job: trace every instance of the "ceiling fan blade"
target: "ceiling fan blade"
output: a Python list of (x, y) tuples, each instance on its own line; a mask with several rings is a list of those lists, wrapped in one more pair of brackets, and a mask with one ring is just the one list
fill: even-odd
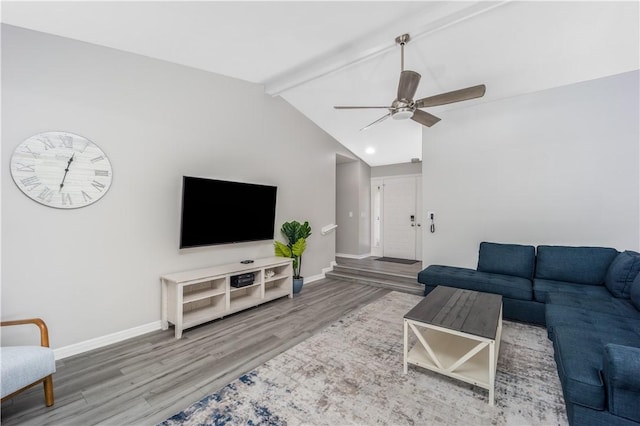
[(387, 106), (334, 106), (334, 109), (388, 109), (391, 107)]
[(448, 104), (472, 99), (481, 97), (485, 94), (486, 88), (484, 84), (483, 84), (441, 94), (417, 100), (415, 103), (416, 108), (430, 107)]
[(431, 114), (424, 111), (418, 110), (416, 109), (411, 119), (425, 126), (430, 127), (440, 121), (441, 119)]
[(376, 124), (383, 121), (392, 115), (390, 114), (392, 113), (388, 113), (375, 121), (360, 129), (360, 131), (362, 131), (366, 130)]
[(397, 95), (397, 99), (400, 100), (411, 101), (416, 92), (421, 76), (419, 73), (409, 70), (405, 70), (401, 72), (398, 88)]

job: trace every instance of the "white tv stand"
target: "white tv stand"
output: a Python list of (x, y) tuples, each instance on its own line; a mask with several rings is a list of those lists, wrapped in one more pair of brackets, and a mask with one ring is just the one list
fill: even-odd
[[(162, 289), (162, 329), (167, 330), (170, 322), (174, 325), (176, 339), (181, 338), (183, 330), (284, 296), (293, 297), (292, 259), (279, 257), (257, 259), (251, 264), (236, 263), (164, 275), (160, 277)], [(255, 273), (255, 280), (253, 285), (237, 288), (231, 286), (230, 277), (247, 273)], [(273, 275), (269, 277), (267, 271), (273, 271)]]

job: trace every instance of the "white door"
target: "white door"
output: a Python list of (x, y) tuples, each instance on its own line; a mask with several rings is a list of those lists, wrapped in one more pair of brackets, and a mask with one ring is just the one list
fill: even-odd
[(422, 210), (422, 177), (416, 177), (416, 196), (415, 200), (416, 224), (415, 230), (416, 234), (416, 252), (415, 259), (422, 261), (422, 247), (423, 217), (421, 214)]
[(391, 257), (416, 260), (421, 251), (421, 233), (417, 230), (421, 229), (419, 217), (419, 209), (417, 205), (417, 197), (419, 190), (419, 177), (407, 177), (385, 178), (383, 188), (384, 193), (383, 202), (383, 252), (385, 257)]

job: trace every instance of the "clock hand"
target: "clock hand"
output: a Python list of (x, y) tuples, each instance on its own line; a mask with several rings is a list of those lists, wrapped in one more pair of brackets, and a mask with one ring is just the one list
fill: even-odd
[(60, 184), (60, 192), (62, 188), (63, 188), (67, 173), (68, 173), (70, 165), (73, 161), (73, 159), (75, 154), (74, 152), (68, 161), (66, 169), (65, 167), (65, 172), (61, 183)]

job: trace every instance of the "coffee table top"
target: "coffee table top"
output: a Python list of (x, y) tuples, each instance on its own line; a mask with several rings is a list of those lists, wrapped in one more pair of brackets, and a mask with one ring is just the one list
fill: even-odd
[(501, 295), (473, 291), (442, 286), (438, 286), (403, 317), (407, 319), (438, 326), (462, 332), (495, 340), (499, 320), (501, 313), (502, 299)]

